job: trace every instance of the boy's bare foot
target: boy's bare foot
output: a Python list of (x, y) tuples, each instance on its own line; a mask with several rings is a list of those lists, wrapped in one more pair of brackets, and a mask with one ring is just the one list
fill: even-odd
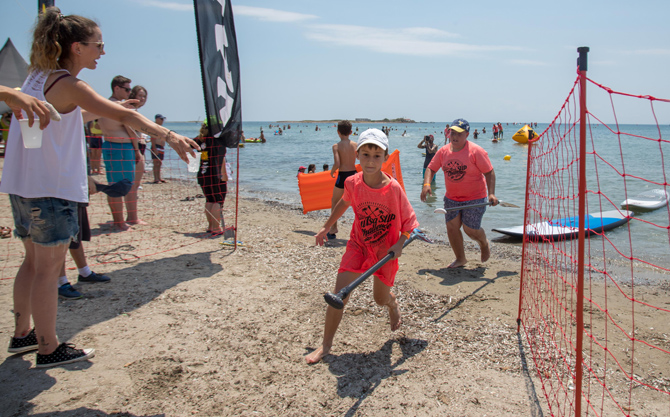
[(139, 219), (135, 220), (126, 220), (126, 223), (132, 225), (148, 225), (148, 223)]
[(397, 303), (395, 295), (391, 294), (392, 302), (388, 306), (389, 315), (389, 319), (391, 324), (391, 331), (395, 331), (399, 329), (402, 323), (398, 302)]
[(309, 354), (305, 357), (307, 363), (309, 364), (313, 364), (317, 363), (323, 359), (326, 355), (328, 355), (330, 349), (325, 350), (322, 345), (321, 346)]
[(448, 268), (457, 268), (462, 267), (467, 264), (467, 260), (459, 260), (457, 259), (448, 266)]
[(487, 261), (490, 257), (490, 248), (489, 241), (487, 240), (485, 245), (481, 246), (481, 261), (483, 262)]

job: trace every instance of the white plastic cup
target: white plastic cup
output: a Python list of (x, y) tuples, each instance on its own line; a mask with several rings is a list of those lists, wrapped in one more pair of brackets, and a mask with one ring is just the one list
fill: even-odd
[(200, 165), (201, 157), (201, 153), (199, 152), (195, 152), (197, 157), (193, 158), (190, 154), (186, 154), (189, 161), (188, 166), (188, 172), (190, 172), (194, 173), (198, 171)]
[(24, 118), (19, 120), (23, 140), (24, 148), (40, 148), (42, 144), (42, 135), (43, 131), (39, 128), (40, 124), (38, 119), (35, 120), (32, 127), (29, 127), (29, 120), (26, 118)]

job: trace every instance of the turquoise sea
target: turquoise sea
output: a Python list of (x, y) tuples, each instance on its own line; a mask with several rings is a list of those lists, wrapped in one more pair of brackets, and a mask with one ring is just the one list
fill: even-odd
[[(268, 142), (264, 144), (248, 143), (240, 151), (240, 195), (301, 207), (296, 176), (298, 166), (314, 163), (320, 172), (324, 163), (332, 167), (333, 160), (331, 146), (338, 141), (335, 125), (319, 123), (291, 123), (291, 128), (284, 129), (283, 135), (274, 135), (277, 122), (243, 122), (245, 137), (258, 137), (262, 127)], [(419, 198), (422, 185), (423, 150), (416, 147), (424, 135), (433, 134), (437, 145), (443, 147), (445, 122), (430, 123), (390, 124), (390, 150), (398, 149), (407, 195), (417, 214), (418, 220), (431, 236), (440, 240), (447, 240), (443, 216), (432, 213), (435, 208), (441, 207), (445, 190), (442, 172), (438, 173), (436, 195), (423, 204)], [(622, 171), (622, 159), (627, 174), (651, 179), (661, 184), (668, 183), (663, 174), (670, 176), (670, 144), (657, 141), (643, 140), (632, 136), (622, 138), (621, 151), (617, 138), (602, 125), (592, 125), (593, 145), (601, 157), (612, 163), (617, 170)], [(480, 145), (488, 152), (496, 174), (496, 196), (501, 200), (524, 207), (527, 147), (512, 140), (512, 135), (523, 126), (503, 123), (504, 139), (496, 144), (492, 142), (491, 122), (472, 122), (470, 140)], [(631, 223), (631, 239), (626, 226), (608, 232), (608, 237), (617, 240), (633, 240), (636, 254), (643, 254), (648, 262), (670, 268), (669, 210), (665, 208), (651, 212), (635, 214), (645, 221)], [(595, 158), (591, 154), (586, 158), (591, 167), (587, 178), (592, 189), (597, 181), (611, 201), (618, 205), (626, 198), (622, 179), (609, 165), (597, 158), (598, 176), (595, 175)], [(490, 230), (493, 228), (521, 225), (523, 221), (523, 209), (497, 207), (488, 208), (483, 220), (483, 226), (488, 236), (494, 243), (519, 245), (522, 244)], [(622, 125), (621, 130), (640, 136), (659, 138), (659, 131), (656, 125)], [(166, 123), (166, 127), (190, 137), (195, 137), (199, 129), (199, 123)], [(664, 187), (628, 178), (629, 198), (647, 189)], [(355, 123), (354, 128), (361, 132), (370, 127), (380, 128), (383, 124), (369, 123)], [(589, 202), (589, 212), (599, 211), (597, 196), (591, 195)], [(670, 138), (670, 125), (660, 127), (660, 135), (666, 140)], [(484, 126), (488, 130), (476, 140), (471, 138), (476, 127), (480, 132)], [(538, 124), (535, 132), (542, 133), (548, 124)], [(602, 210), (613, 210), (611, 205)], [(650, 224), (662, 225), (661, 229)], [(282, 128), (290, 123), (283, 122)]]

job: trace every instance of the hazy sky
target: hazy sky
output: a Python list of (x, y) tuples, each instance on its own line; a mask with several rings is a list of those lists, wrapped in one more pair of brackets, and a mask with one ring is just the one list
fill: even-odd
[[(667, 23), (670, 7), (668, 0), (628, 2), (618, 0), (598, 1), (496, 1), (456, 2), (444, 0), (346, 0), (330, 1), (308, 0), (241, 0), (233, 2), (241, 64), (243, 119), (250, 121), (296, 120), (310, 119), (407, 117), (419, 121), (450, 121), (460, 116), (475, 121), (550, 121), (560, 108), (576, 76), (577, 46), (589, 46), (589, 77), (602, 84), (624, 92), (670, 98), (670, 27)], [(180, 0), (55, 0), (64, 14), (78, 14), (95, 19), (101, 25), (106, 52), (95, 71), (84, 70), (79, 75), (103, 96), (109, 96), (111, 78), (119, 73), (146, 87), (150, 95), (142, 113), (149, 116), (161, 112), (173, 121), (203, 119), (204, 108), (192, 1)], [(28, 60), (32, 26), (37, 13), (37, 1), (3, 0), (0, 43), (10, 36), (24, 58)], [(639, 122), (634, 107), (623, 122)]]

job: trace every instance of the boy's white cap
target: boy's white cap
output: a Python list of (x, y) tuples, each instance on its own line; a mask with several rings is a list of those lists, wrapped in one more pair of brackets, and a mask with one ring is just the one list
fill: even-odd
[(357, 144), (357, 150), (362, 146), (366, 144), (372, 144), (377, 146), (381, 148), (386, 151), (388, 148), (388, 138), (381, 130), (374, 128), (366, 130), (360, 134)]

